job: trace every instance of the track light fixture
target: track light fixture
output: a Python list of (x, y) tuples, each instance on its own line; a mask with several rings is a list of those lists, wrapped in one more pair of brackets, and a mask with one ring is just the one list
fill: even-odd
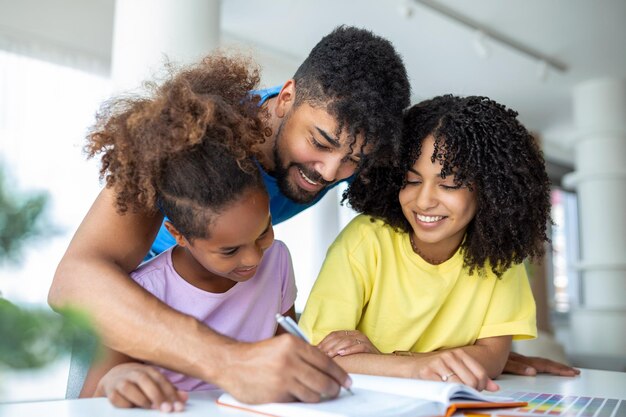
[(486, 42), (487, 38), (499, 43), (531, 58), (537, 61), (539, 64), (538, 76), (543, 80), (547, 78), (549, 68), (561, 72), (567, 71), (567, 66), (563, 63), (541, 52), (531, 48), (506, 35), (486, 27), (480, 23), (436, 1), (432, 0), (412, 0), (413, 2), (428, 8), (456, 22), (474, 30), (477, 35), (473, 42), (474, 48), (479, 56), (484, 57), (488, 56), (489, 52)]

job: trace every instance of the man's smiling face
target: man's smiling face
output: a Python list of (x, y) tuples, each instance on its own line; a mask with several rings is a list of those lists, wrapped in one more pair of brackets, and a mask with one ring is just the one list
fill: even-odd
[(291, 108), (282, 120), (278, 128), (273, 149), (274, 167), (273, 174), (282, 193), (290, 199), (299, 203), (307, 203), (313, 201), (325, 187), (353, 175), (358, 165), (364, 138), (360, 134), (354, 144), (345, 129), (337, 136), (337, 120), (323, 108), (303, 103)]

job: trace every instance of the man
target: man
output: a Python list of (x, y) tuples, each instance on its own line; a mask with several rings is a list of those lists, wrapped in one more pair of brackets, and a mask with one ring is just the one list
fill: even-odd
[[(260, 166), (266, 186), (271, 198), (270, 206), (274, 225), (279, 224), (318, 202), (328, 190), (350, 177), (362, 163), (364, 151), (380, 160), (385, 155), (393, 155), (401, 127), (401, 114), (410, 102), (410, 86), (403, 63), (390, 43), (368, 31), (351, 27), (339, 27), (316, 45), (292, 78), (283, 85), (256, 92), (261, 97), (261, 104), (269, 113), (267, 124), (272, 133), (264, 144)], [(153, 254), (158, 254), (176, 243), (162, 226), (152, 249)]]

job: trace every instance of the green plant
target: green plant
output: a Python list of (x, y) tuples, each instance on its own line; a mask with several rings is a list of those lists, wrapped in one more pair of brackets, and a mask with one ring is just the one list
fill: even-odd
[[(61, 354), (68, 351), (74, 346), (78, 348), (86, 346), (94, 336), (88, 321), (84, 315), (74, 310), (67, 310), (59, 314), (41, 308), (33, 309), (22, 308), (2, 298), (0, 293), (0, 366), (15, 369), (37, 368), (52, 362)], [(22, 252), (25, 244), (43, 236), (49, 236), (56, 233), (44, 217), (49, 198), (47, 194), (42, 192), (25, 195), (20, 194), (10, 186), (4, 171), (0, 165), (0, 265), (6, 261), (17, 263), (21, 262)]]
[(9, 261), (16, 263), (20, 261), (24, 245), (35, 238), (54, 234), (53, 228), (46, 220), (44, 214), (48, 204), (49, 198), (46, 192), (40, 192), (23, 195), (11, 187), (3, 169), (0, 165), (0, 262)]
[(62, 354), (71, 350), (73, 345), (78, 347), (87, 345), (94, 336), (89, 321), (84, 314), (74, 310), (65, 310), (60, 315), (44, 309), (27, 309), (19, 307), (4, 299), (0, 299), (0, 334), (2, 338), (0, 342), (0, 365), (14, 369), (22, 369), (39, 368), (53, 361)]

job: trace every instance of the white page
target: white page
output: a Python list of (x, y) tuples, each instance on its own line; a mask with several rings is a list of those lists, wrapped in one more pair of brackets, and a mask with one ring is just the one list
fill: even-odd
[(501, 402), (508, 402), (513, 399), (482, 394), (474, 389), (463, 384), (421, 380), (405, 378), (386, 377), (358, 374), (350, 374), (353, 381), (353, 387), (400, 395), (415, 398), (438, 402), (447, 406), (454, 400), (467, 399), (478, 401)]
[(240, 403), (227, 394), (221, 395), (219, 402), (282, 417), (335, 417), (339, 416), (346, 417), (368, 416), (377, 417), (410, 417), (440, 415), (444, 414), (445, 408), (441, 404), (386, 392), (374, 391), (353, 387), (353, 396), (344, 390), (338, 398), (314, 404), (300, 403), (275, 403), (250, 406)]

